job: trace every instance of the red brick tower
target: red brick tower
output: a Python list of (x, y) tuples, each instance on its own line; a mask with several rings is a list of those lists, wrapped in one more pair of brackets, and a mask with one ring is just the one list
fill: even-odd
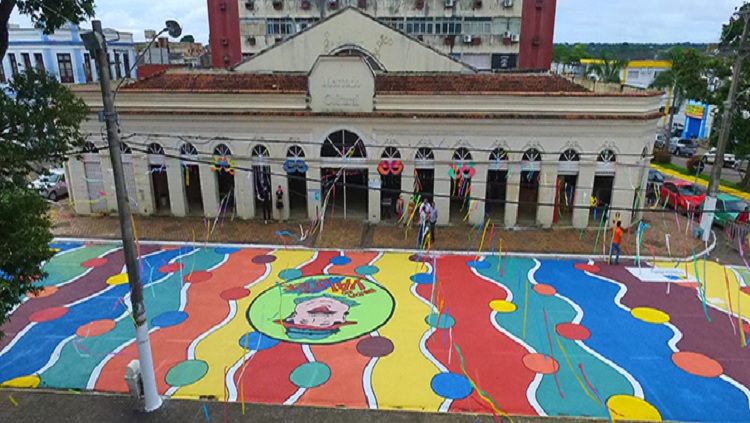
[(212, 60), (213, 66), (217, 68), (227, 68), (235, 65), (242, 61), (241, 42), (239, 22), (239, 2), (236, 0), (208, 0), (208, 10), (210, 37), (209, 41), (211, 50)]
[(519, 57), (519, 69), (550, 69), (552, 60), (556, 5), (556, 0), (524, 0), (521, 21), (521, 35)]

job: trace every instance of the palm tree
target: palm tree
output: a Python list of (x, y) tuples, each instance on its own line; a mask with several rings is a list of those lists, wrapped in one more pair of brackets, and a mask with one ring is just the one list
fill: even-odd
[(596, 76), (599, 81), (607, 83), (621, 83), (621, 79), (620, 77), (622, 70), (625, 66), (625, 62), (623, 61), (612, 59), (607, 57), (606, 53), (602, 55), (601, 63), (591, 64), (590, 71)]

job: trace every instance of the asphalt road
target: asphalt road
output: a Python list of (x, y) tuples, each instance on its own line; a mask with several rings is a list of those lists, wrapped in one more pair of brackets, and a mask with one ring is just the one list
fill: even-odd
[[(721, 175), (721, 179), (732, 182), (738, 183), (742, 181), (743, 174), (732, 168), (726, 167), (722, 169)], [(680, 157), (672, 155), (672, 163), (678, 166), (682, 167), (687, 168), (686, 164), (690, 157)], [(706, 175), (710, 174), (712, 167), (711, 163), (706, 165), (704, 172)]]

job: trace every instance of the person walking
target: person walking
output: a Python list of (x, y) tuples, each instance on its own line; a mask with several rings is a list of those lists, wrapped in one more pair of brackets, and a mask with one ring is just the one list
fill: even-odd
[(261, 200), (263, 204), (263, 215), (265, 224), (272, 219), (272, 201), (271, 196), (270, 187), (264, 187), (263, 191), (261, 195)]
[(421, 249), (423, 244), (425, 240), (425, 236), (429, 231), (429, 226), (430, 216), (432, 209), (429, 202), (429, 198), (424, 198), (418, 210), (419, 216), (419, 227), (418, 244), (418, 248)]
[(619, 265), (619, 259), (621, 251), (620, 246), (622, 236), (624, 232), (621, 226), (621, 221), (617, 220), (616, 222), (616, 226), (613, 231), (613, 239), (610, 251), (609, 259), (609, 263), (612, 264), (612, 255), (616, 250), (616, 256), (614, 264)]
[(431, 203), (430, 226), (430, 234), (431, 242), (436, 242), (435, 229), (436, 222), (438, 218), (438, 210), (435, 205), (433, 200)]
[(284, 196), (284, 192), (281, 186), (280, 184), (276, 192), (276, 205), (277, 209), (279, 209), (280, 213), (284, 206), (283, 197)]

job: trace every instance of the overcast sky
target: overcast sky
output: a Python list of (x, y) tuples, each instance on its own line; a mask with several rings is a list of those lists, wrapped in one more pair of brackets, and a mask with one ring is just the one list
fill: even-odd
[[(741, 4), (743, 0), (557, 0), (557, 12), (555, 42), (653, 42), (658, 43), (687, 41), (692, 42), (718, 42), (722, 23), (726, 22), (736, 6)], [(193, 34), (198, 42), (208, 43), (207, 0), (97, 0), (97, 18), (101, 20), (104, 26), (134, 33), (137, 40), (143, 39), (143, 29), (162, 29), (165, 19), (176, 19), (184, 27), (184, 34)], [(25, 17), (14, 14), (10, 21), (26, 26), (31, 24)]]

